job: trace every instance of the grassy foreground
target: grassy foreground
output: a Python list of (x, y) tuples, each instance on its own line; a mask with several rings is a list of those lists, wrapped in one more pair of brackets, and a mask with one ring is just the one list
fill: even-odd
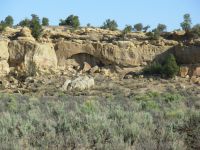
[(200, 149), (200, 110), (200, 102), (199, 97), (192, 96), (188, 93), (180, 92), (171, 92), (165, 93), (147, 92), (149, 93), (133, 95), (129, 97), (125, 97), (119, 94), (108, 96), (108, 98), (80, 96), (68, 96), (62, 93), (51, 97), (36, 97), (24, 96), (16, 94), (0, 94), (0, 149), (60, 149), (114, 149), (112, 150), (131, 149), (141, 150), (145, 149), (152, 150), (158, 149), (163, 150), (169, 150)]

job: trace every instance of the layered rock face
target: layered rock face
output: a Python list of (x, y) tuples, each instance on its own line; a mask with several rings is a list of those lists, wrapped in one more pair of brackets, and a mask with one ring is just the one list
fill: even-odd
[(0, 40), (0, 76), (4, 76), (8, 74), (10, 70), (9, 67), (8, 61), (9, 57), (8, 48), (8, 41), (6, 40)]
[(52, 43), (39, 43), (27, 41), (18, 40), (14, 40), (9, 43), (9, 55), (10, 53), (9, 61), (10, 67), (15, 67), (16, 70), (22, 70), (29, 75), (33, 75), (37, 72), (48, 72), (50, 68), (52, 70), (53, 70), (57, 68), (57, 58)]
[(192, 46), (178, 46), (176, 47), (174, 52), (176, 57), (177, 62), (181, 64), (195, 64), (200, 63), (200, 47), (198, 46), (190, 45)]
[(180, 47), (177, 41), (163, 39), (157, 40), (150, 40), (150, 38), (143, 33), (131, 33), (124, 37), (123, 38), (119, 31), (112, 31), (99, 29), (83, 28), (74, 32), (70, 32), (63, 27), (57, 27), (53, 28), (49, 27), (44, 29), (41, 38), (37, 41), (32, 37), (29, 28), (16, 29), (2, 35), (9, 40), (0, 40), (0, 75), (5, 75), (9, 73), (10, 67), (19, 73), (20, 72), (29, 75), (33, 75), (45, 73), (51, 73), (55, 71), (70, 69), (69, 67), (78, 69), (89, 70), (89, 69), (97, 66), (102, 67), (113, 66), (117, 66), (121, 68), (134, 68), (143, 67), (155, 59), (162, 59), (167, 53), (174, 53), (177, 59), (180, 64), (195, 64), (200, 63), (200, 47), (196, 46)]
[(182, 65), (180, 69), (180, 74), (182, 77), (186, 77), (187, 75), (192, 76), (200, 76), (200, 46), (191, 45), (189, 46), (177, 46), (174, 51), (174, 53), (178, 63)]

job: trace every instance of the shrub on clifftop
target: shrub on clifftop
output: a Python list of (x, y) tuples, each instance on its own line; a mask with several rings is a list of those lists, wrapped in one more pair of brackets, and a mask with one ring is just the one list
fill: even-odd
[(77, 16), (71, 15), (69, 16), (64, 20), (61, 19), (59, 25), (62, 26), (69, 26), (73, 28), (77, 29), (80, 25), (79, 17)]
[(132, 30), (132, 26), (130, 25), (126, 25), (126, 26), (123, 30), (122, 32), (124, 36), (125, 35), (131, 32)]
[(143, 24), (142, 23), (138, 23), (134, 25), (134, 30), (137, 31), (142, 31), (143, 27)]
[(45, 17), (43, 18), (42, 19), (42, 25), (45, 26), (49, 26), (49, 19)]
[(5, 21), (6, 26), (12, 27), (14, 22), (14, 20), (12, 16), (8, 16), (6, 17), (4, 23)]
[(30, 26), (31, 32), (33, 37), (37, 39), (38, 39), (41, 34), (42, 30), (42, 26), (40, 24), (40, 20), (38, 16), (34, 14), (30, 15), (32, 16), (32, 18)]
[(184, 20), (181, 24), (180, 24), (183, 30), (188, 31), (191, 29), (191, 25), (192, 23), (191, 19), (190, 14), (186, 14), (183, 16)]
[(20, 21), (18, 25), (24, 27), (30, 27), (31, 20), (30, 20), (26, 18), (27, 19), (25, 19), (21, 21)]
[(6, 27), (9, 27), (7, 26), (12, 27), (13, 26), (14, 20), (12, 16), (7, 16), (4, 21), (3, 19), (0, 23), (0, 31), (4, 31)]
[(112, 31), (118, 30), (117, 29), (118, 26), (116, 21), (114, 20), (108, 19), (102, 24), (104, 25), (100, 28), (104, 29), (108, 29)]

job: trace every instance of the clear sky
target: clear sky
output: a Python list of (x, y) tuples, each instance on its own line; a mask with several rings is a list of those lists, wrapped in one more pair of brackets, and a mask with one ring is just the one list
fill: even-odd
[(145, 25), (149, 25), (153, 28), (159, 23), (166, 24), (169, 30), (180, 28), (180, 22), (182, 22), (183, 14), (187, 13), (191, 14), (193, 24), (200, 23), (200, 0), (1, 0), (0, 9), (0, 20), (2, 20), (8, 15), (12, 15), (14, 19), (16, 24), (21, 20), (27, 17), (30, 18), (30, 15), (34, 13), (42, 17), (49, 17), (51, 25), (58, 25), (60, 18), (64, 19), (71, 14), (78, 15), (80, 19), (81, 25), (85, 26), (88, 22), (95, 26), (101, 26), (105, 19), (110, 18), (116, 20), (120, 28), (122, 28), (127, 24), (133, 25), (140, 22)]

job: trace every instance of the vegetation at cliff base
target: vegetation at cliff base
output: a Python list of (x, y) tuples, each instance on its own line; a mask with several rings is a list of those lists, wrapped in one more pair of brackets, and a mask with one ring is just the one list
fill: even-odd
[[(200, 118), (199, 110), (195, 109), (198, 99), (180, 92), (168, 92), (164, 93), (148, 92), (147, 93), (134, 95), (128, 98), (119, 94), (108, 97), (104, 99), (100, 97), (92, 98), (68, 96), (61, 93), (55, 97), (36, 97), (22, 96), (18, 94), (0, 94), (0, 148), (3, 149), (85, 149), (109, 149), (113, 150), (130, 149), (135, 149), (139, 150), (148, 149), (176, 149), (181, 150), (189, 148), (199, 149), (198, 140), (200, 138), (198, 121)], [(194, 102), (188, 106), (187, 104), (190, 101)]]
[(143, 71), (145, 74), (156, 75), (162, 75), (162, 76), (171, 78), (178, 74), (179, 70), (179, 66), (177, 65), (176, 60), (173, 54), (169, 54), (165, 59), (163, 63), (162, 64), (158, 62), (154, 62), (151, 64), (145, 67)]

